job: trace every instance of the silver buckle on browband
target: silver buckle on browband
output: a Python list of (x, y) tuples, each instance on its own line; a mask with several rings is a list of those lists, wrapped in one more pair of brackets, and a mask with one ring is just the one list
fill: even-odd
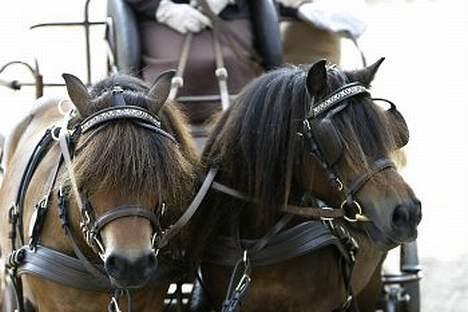
[(97, 125), (111, 120), (120, 119), (124, 119), (128, 118), (139, 119), (154, 125), (160, 129), (160, 121), (150, 113), (138, 108), (134, 107), (115, 107), (99, 112), (98, 114), (91, 116), (83, 121), (81, 125), (81, 132), (83, 133), (93, 127)]
[(352, 84), (347, 87), (343, 88), (343, 89), (336, 92), (331, 95), (311, 109), (311, 117), (315, 118), (316, 117), (324, 112), (328, 111), (328, 110), (344, 100), (353, 96), (363, 93), (369, 93), (368, 89), (362, 85), (358, 84)]

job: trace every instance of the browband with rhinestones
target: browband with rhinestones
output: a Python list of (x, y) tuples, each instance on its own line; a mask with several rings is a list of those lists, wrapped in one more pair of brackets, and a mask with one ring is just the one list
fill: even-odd
[(116, 106), (118, 107), (113, 107), (102, 110), (90, 116), (84, 120), (81, 124), (81, 134), (96, 126), (111, 120), (122, 119), (137, 119), (144, 122), (159, 128), (161, 127), (160, 121), (153, 115), (149, 112), (141, 108), (135, 106), (131, 107), (127, 106)]
[(325, 99), (311, 109), (309, 116), (309, 118), (315, 118), (319, 115), (330, 110), (333, 107), (344, 100), (359, 94), (365, 93), (369, 93), (369, 90), (364, 86), (358, 83), (352, 83), (344, 86), (333, 93)]

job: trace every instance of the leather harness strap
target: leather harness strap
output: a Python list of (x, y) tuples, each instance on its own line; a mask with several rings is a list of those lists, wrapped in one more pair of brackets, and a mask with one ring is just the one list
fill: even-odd
[(345, 215), (345, 211), (341, 209), (330, 208), (326, 207), (321, 208), (311, 207), (307, 207), (299, 206), (291, 204), (288, 204), (287, 207), (283, 208), (283, 211), (297, 216), (314, 219), (318, 220), (322, 219), (334, 219), (343, 218)]
[[(250, 64), (254, 68), (259, 66), (256, 64), (261, 64), (261, 58), (258, 53), (237, 34), (228, 27), (226, 27), (224, 20), (212, 11), (209, 5), (206, 0), (198, 0), (198, 2), (201, 7), (203, 11), (210, 19), (213, 23), (213, 27), (218, 29), (218, 32), (223, 35), (223, 39), (227, 41), (235, 53), (238, 54), (239, 58)], [(240, 46), (245, 52), (249, 53), (250, 58), (242, 54), (236, 46)]]
[(95, 220), (94, 224), (90, 230), (95, 233), (100, 233), (105, 226), (111, 222), (120, 218), (129, 217), (137, 217), (147, 219), (155, 229), (156, 227), (159, 231), (159, 218), (151, 211), (135, 206), (130, 206), (126, 205), (112, 209), (108, 211)]
[[(306, 221), (277, 233), (268, 242), (262, 249), (255, 252), (248, 251), (248, 255), (252, 266), (262, 266), (275, 264), (303, 255), (307, 254), (322, 247), (332, 245), (338, 246), (337, 239), (326, 225), (316, 221)], [(226, 266), (234, 266), (242, 253), (238, 246), (238, 242), (233, 238), (220, 236), (215, 239), (207, 250), (205, 261)], [(258, 240), (252, 240), (242, 239), (241, 244), (248, 250), (258, 244)]]
[(208, 173), (198, 192), (189, 206), (182, 216), (178, 220), (178, 221), (163, 234), (161, 239), (158, 244), (159, 248), (164, 247), (171, 239), (177, 235), (190, 220), (195, 213), (198, 209), (201, 203), (210, 189), (218, 170), (217, 168), (210, 168)]
[(183, 83), (183, 78), (185, 70), (186, 65), (187, 65), (190, 52), (192, 44), (193, 37), (193, 33), (188, 33), (185, 38), (183, 46), (181, 52), (179, 56), (179, 60), (175, 76), (172, 79), (170, 92), (168, 98), (169, 101), (175, 101), (177, 94), (179, 88), (183, 87), (184, 81)]
[[(293, 204), (289, 204), (281, 209), (283, 212), (302, 217), (310, 218), (319, 220), (323, 220), (341, 218), (345, 216), (345, 211), (341, 209), (337, 209), (328, 207), (322, 202), (317, 199), (316, 202), (319, 202), (318, 207), (298, 206)], [(238, 199), (250, 202), (253, 202), (253, 199), (244, 193), (227, 186), (226, 185), (216, 181), (211, 184), (213, 189)]]
[[(85, 267), (83, 262), (76, 258), (38, 244), (36, 251), (32, 251), (26, 247), (22, 247), (24, 260), (18, 266), (18, 276), (26, 275), (30, 274), (65, 286), (90, 291), (108, 292), (113, 288), (107, 275), (98, 275), (90, 274), (89, 269)], [(147, 285), (155, 288), (160, 286), (171, 279), (176, 279), (184, 275), (186, 271), (179, 267), (169, 265), (163, 261), (158, 268), (157, 272), (153, 275)]]
[(351, 196), (356, 193), (376, 174), (387, 169), (395, 169), (395, 165), (390, 159), (382, 158), (375, 161), (372, 165), (368, 173), (362, 175), (356, 179), (355, 179), (346, 192), (347, 197)]

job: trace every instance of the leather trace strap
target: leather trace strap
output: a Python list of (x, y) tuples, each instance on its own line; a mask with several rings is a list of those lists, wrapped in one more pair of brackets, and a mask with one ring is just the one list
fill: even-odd
[[(225, 66), (223, 53), (220, 42), (220, 37), (219, 28), (215, 26), (212, 32), (213, 52), (215, 56), (216, 69), (214, 73), (218, 81), (219, 90), (220, 94), (222, 109), (225, 110), (230, 106), (230, 96), (227, 82), (228, 76), (228, 72)], [(190, 33), (186, 35), (182, 49), (179, 58), (176, 74), (172, 79), (171, 84), (171, 89), (168, 98), (171, 101), (176, 99), (178, 91), (184, 84), (183, 76), (188, 62), (194, 34)]]
[(193, 37), (193, 33), (188, 33), (185, 38), (181, 52), (179, 56), (179, 61), (175, 75), (172, 79), (170, 92), (168, 96), (168, 101), (173, 101), (176, 99), (179, 88), (183, 87), (184, 83), (183, 77), (188, 60), (192, 44)]
[[(246, 41), (228, 27), (226, 25), (225, 21), (213, 12), (210, 7), (206, 0), (197, 0), (202, 9), (205, 14), (209, 17), (213, 24), (213, 28), (217, 30), (219, 34), (223, 36), (223, 39), (225, 39), (233, 50), (239, 57), (242, 60), (249, 64), (254, 69), (258, 67), (258, 64), (262, 63), (261, 57), (259, 55)], [(249, 57), (240, 52), (238, 47), (245, 51), (249, 54)]]

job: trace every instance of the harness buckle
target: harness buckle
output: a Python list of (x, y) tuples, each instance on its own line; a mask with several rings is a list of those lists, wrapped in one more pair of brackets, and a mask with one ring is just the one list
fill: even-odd
[(335, 181), (337, 185), (338, 191), (343, 191), (344, 189), (344, 185), (340, 178), (338, 176), (337, 178), (336, 176)]
[(39, 238), (40, 232), (44, 223), (44, 219), (48, 207), (49, 195), (45, 195), (35, 206), (35, 208), (31, 216), (29, 226), (29, 240), (28, 244), (31, 251), (35, 251), (36, 249), (37, 242)]
[(162, 237), (164, 233), (164, 232), (159, 233), (156, 231), (153, 235), (151, 241), (152, 249), (156, 257), (157, 256), (158, 256), (160, 249), (159, 242), (160, 242)]

